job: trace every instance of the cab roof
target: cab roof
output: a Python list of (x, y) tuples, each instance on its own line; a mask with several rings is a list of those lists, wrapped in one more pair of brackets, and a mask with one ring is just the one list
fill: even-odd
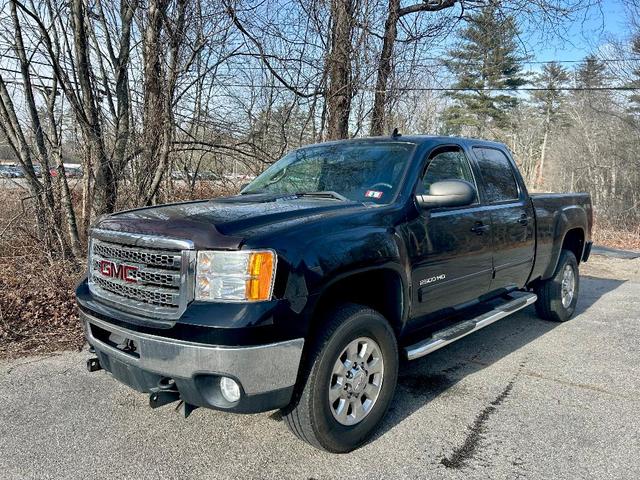
[(464, 144), (469, 146), (474, 145), (481, 145), (506, 148), (503, 143), (481, 139), (467, 137), (447, 136), (425, 135), (400, 135), (394, 136), (390, 135), (388, 136), (362, 137), (347, 139), (336, 140), (307, 145), (300, 148), (315, 147), (325, 145), (331, 145), (353, 143), (367, 143), (365, 142), (379, 143), (392, 141), (413, 143), (417, 145), (429, 144), (436, 146), (440, 144), (445, 145), (453, 143)]

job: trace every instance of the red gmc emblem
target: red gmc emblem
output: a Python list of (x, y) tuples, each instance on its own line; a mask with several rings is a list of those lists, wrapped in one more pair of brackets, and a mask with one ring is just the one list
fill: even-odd
[(135, 266), (123, 264), (118, 264), (114, 262), (106, 260), (99, 260), (99, 270), (101, 274), (108, 277), (117, 278), (128, 282), (135, 283), (137, 282), (134, 272), (138, 270), (139, 268)]

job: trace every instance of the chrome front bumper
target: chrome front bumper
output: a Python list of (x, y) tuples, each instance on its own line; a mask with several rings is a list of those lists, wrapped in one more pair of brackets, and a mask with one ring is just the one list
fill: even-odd
[[(192, 380), (197, 377), (222, 376), (232, 377), (239, 382), (243, 391), (246, 396), (253, 396), (284, 389), (292, 389), (296, 382), (304, 342), (303, 338), (263, 345), (242, 347), (217, 346), (171, 339), (133, 331), (108, 323), (80, 310), (80, 317), (84, 324), (88, 342), (93, 346), (97, 353), (105, 355), (123, 367), (174, 379), (179, 384), (179, 379)], [(112, 342), (105, 338), (106, 334), (114, 334), (112, 338), (120, 338), (132, 341), (136, 351), (130, 352), (119, 348)]]

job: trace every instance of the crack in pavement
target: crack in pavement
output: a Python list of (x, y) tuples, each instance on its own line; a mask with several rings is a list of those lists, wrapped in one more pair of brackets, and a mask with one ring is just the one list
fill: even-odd
[(621, 394), (617, 392), (613, 392), (597, 386), (583, 383), (578, 383), (547, 376), (533, 371), (526, 370), (522, 372), (525, 375), (531, 377), (558, 383), (562, 385), (583, 389), (612, 396), (618, 398), (637, 402), (639, 398)]
[[(590, 384), (574, 382), (546, 375), (530, 370), (522, 369), (518, 372), (529, 377), (530, 377), (557, 383), (566, 386), (587, 390), (612, 396), (613, 397), (632, 401), (634, 402), (638, 401), (638, 397), (622, 394), (618, 392), (612, 391), (605, 388)], [(477, 360), (474, 358), (470, 358), (467, 362), (477, 364), (486, 367), (490, 365), (490, 363)]]

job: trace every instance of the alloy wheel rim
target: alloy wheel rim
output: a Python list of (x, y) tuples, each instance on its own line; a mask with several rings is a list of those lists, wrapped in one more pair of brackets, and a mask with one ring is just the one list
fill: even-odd
[(562, 304), (564, 308), (568, 308), (571, 304), (573, 300), (575, 291), (575, 274), (572, 265), (566, 265), (564, 269), (562, 278), (561, 287), (561, 298)]
[(380, 395), (384, 376), (384, 362), (381, 349), (375, 341), (368, 337), (359, 337), (348, 344), (335, 361), (329, 384), (329, 402), (331, 411), (336, 421), (343, 425), (352, 426), (361, 422), (372, 410)]

